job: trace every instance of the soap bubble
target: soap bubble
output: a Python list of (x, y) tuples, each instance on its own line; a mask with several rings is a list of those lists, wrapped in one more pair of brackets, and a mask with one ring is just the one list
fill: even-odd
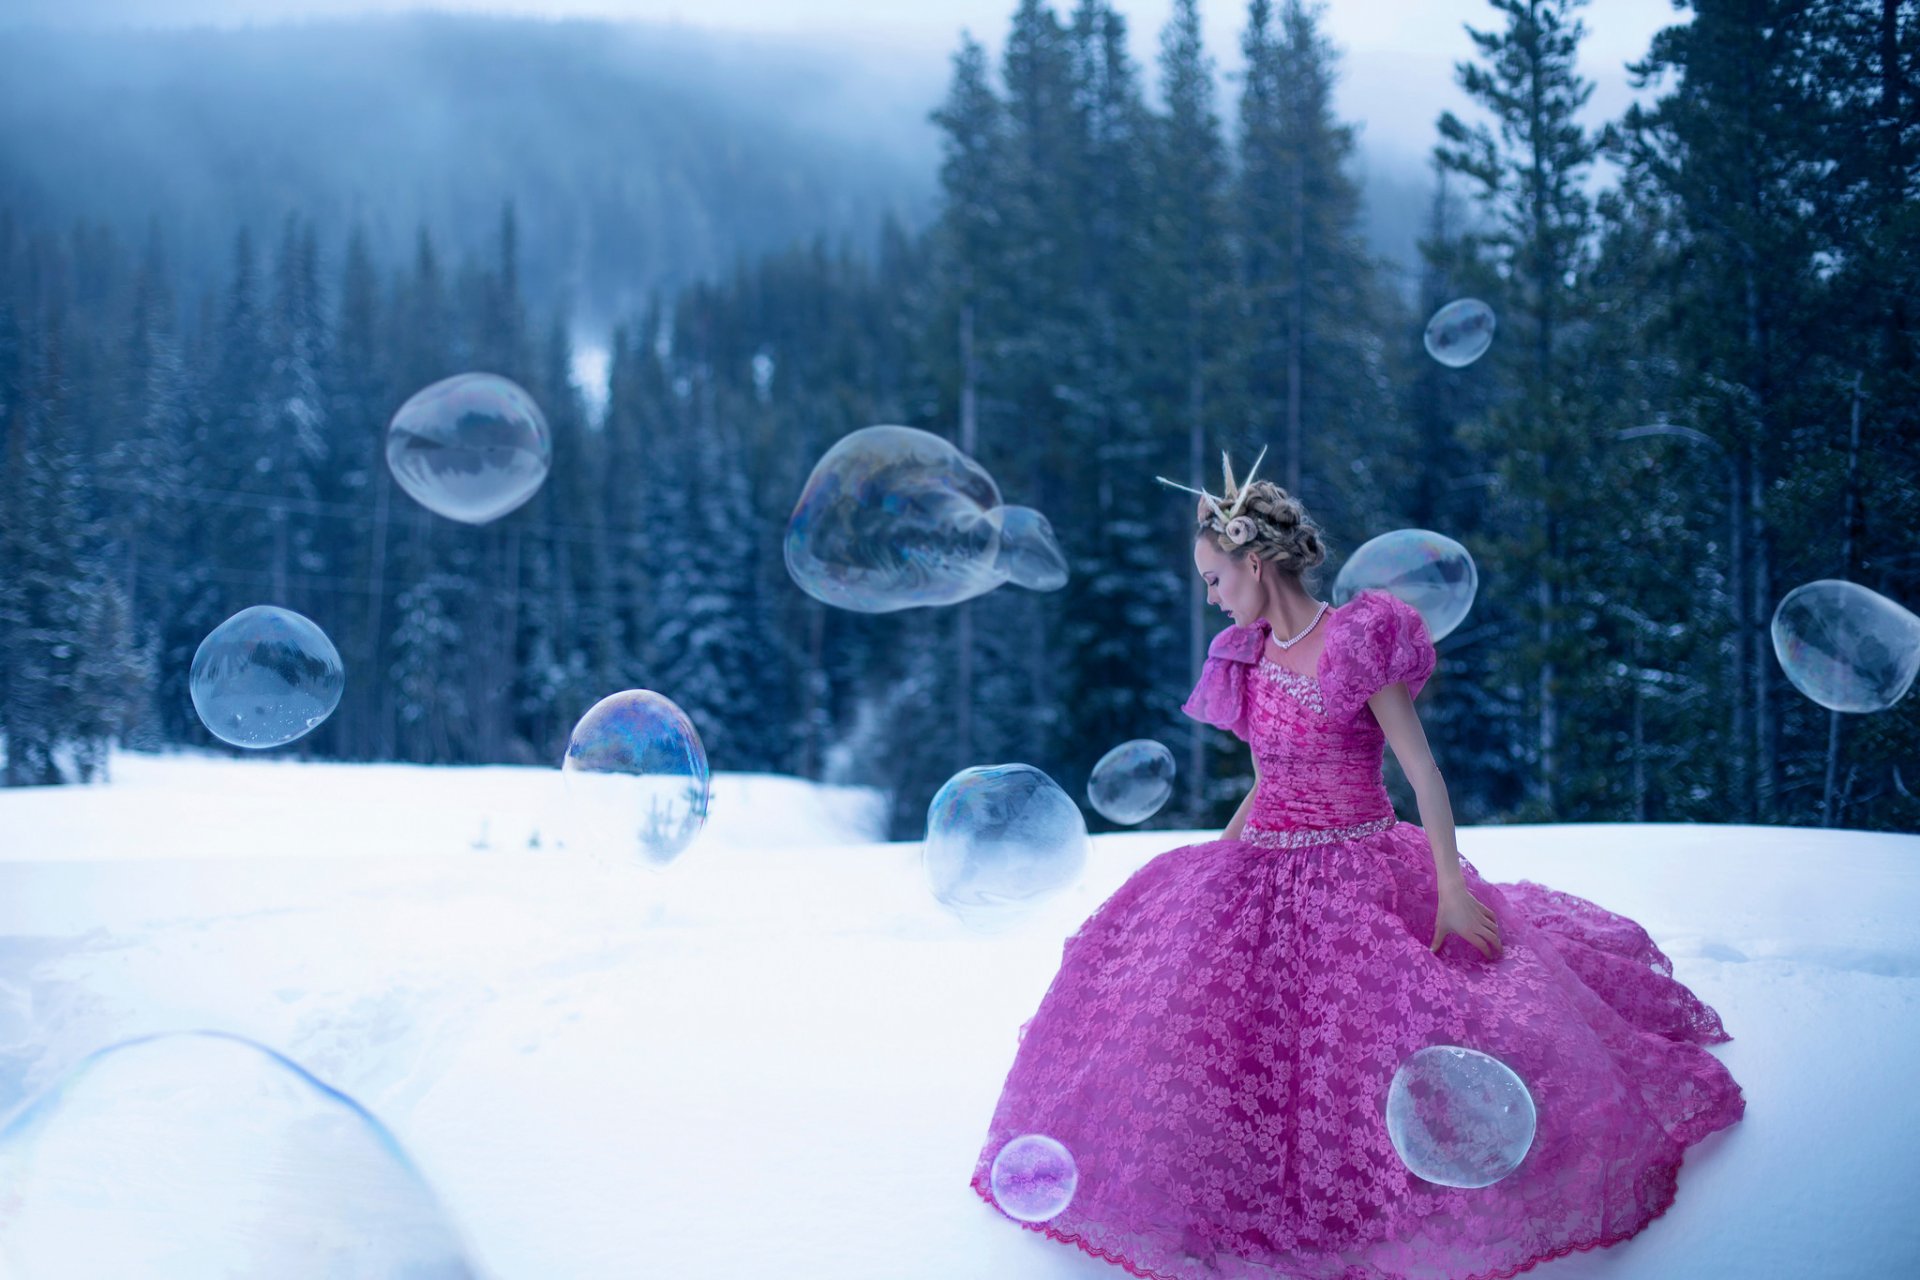
[(1049, 522), (1043, 514), (1031, 508), (1019, 506), (1002, 506), (990, 515), (999, 527), (999, 549), (995, 571), (1017, 585), (1038, 591), (1054, 591), (1064, 586), (1069, 576), (1067, 564)]
[(1496, 315), (1487, 304), (1477, 299), (1465, 298), (1446, 304), (1433, 315), (1425, 329), (1424, 340), (1428, 353), (1440, 363), (1453, 368), (1465, 367), (1479, 358), (1489, 349), (1496, 326)]
[(1386, 1107), (1386, 1126), (1394, 1148), (1410, 1171), (1428, 1182), (1450, 1187), (1477, 1188), (1497, 1182), (1519, 1166), (1533, 1142), (1537, 1118), (1533, 1099), (1520, 1077), (1499, 1060), (1469, 1048), (1443, 1045), (1424, 1048), (1407, 1057), (1391, 1080)]
[(701, 739), (687, 715), (671, 700), (650, 690), (628, 690), (603, 698), (583, 716), (572, 731), (563, 764), (570, 804), (579, 829), (592, 831), (615, 852), (636, 854), (641, 862), (656, 867), (670, 863), (691, 844), (705, 826), (710, 798), (709, 766)]
[[(785, 561), (795, 583), (819, 601), (849, 610), (879, 612), (956, 603), (982, 594), (1010, 580), (1041, 590), (1055, 589), (1066, 581), (1066, 567), (1045, 518), (1027, 508), (1002, 508), (999, 490), (986, 470), (943, 438), (917, 429), (887, 425), (864, 428), (841, 439), (816, 464), (790, 518), (785, 543)], [(1003, 550), (1003, 527), (1012, 545)]]
[(1333, 591), (1335, 604), (1344, 604), (1364, 590), (1385, 590), (1414, 607), (1422, 615), (1435, 642), (1454, 631), (1469, 613), (1477, 592), (1477, 568), (1467, 549), (1452, 538), (1424, 529), (1401, 529), (1373, 538), (1356, 550), (1337, 574)]
[(19, 1280), (201, 1280), (214, 1277), (272, 1277), (276, 1280), (468, 1280), (476, 1274), (436, 1197), (387, 1129), (361, 1106), (271, 1050), (232, 1035), (195, 1031), (130, 1040), (93, 1054), (0, 1128), (0, 1273)]
[(1017, 763), (963, 769), (942, 786), (930, 803), (923, 858), (934, 897), (972, 927), (988, 931), (1011, 922), (1045, 896), (1077, 880), (1084, 868), (1089, 846), (1085, 820), (1066, 793), (1044, 771)]
[(1155, 740), (1137, 739), (1123, 743), (1106, 753), (1094, 767), (1088, 781), (1088, 798), (1095, 810), (1112, 822), (1129, 825), (1143, 821), (1158, 811), (1172, 795), (1176, 767), (1173, 755), (1167, 747)]
[(519, 507), (537, 491), (549, 472), (552, 454), (551, 434), (545, 418), (531, 396), (514, 382), (494, 374), (468, 373), (441, 380), (412, 395), (394, 415), (387, 434), (387, 462), (396, 480), (413, 499), (441, 516), (475, 525), (487, 523)]
[(198, 647), (190, 667), (189, 692), (197, 714), (211, 733), (233, 745), (258, 750), (293, 742), (326, 720), (338, 705), (344, 686), (344, 669), (339, 653), (320, 627), (297, 612), (272, 606), (253, 606), (236, 613), (209, 633)]
[(1009, 1216), (1023, 1222), (1042, 1222), (1052, 1219), (1068, 1207), (1077, 1189), (1078, 1171), (1072, 1155), (1063, 1144), (1046, 1135), (1030, 1134), (1013, 1138), (997, 1154), (990, 1168), (990, 1186), (996, 1203)]
[(1846, 712), (1875, 712), (1889, 709), (1907, 693), (1920, 670), (1920, 617), (1881, 594), (1849, 581), (1823, 579), (1798, 587), (1781, 600), (1772, 618), (1771, 631), (1775, 653), (1786, 676), (1803, 694), (1827, 709)]

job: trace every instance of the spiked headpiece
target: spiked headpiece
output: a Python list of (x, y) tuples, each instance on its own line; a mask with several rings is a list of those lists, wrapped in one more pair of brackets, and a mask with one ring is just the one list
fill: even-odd
[(1207, 527), (1223, 535), (1235, 546), (1245, 545), (1257, 535), (1257, 528), (1253, 519), (1243, 513), (1253, 479), (1266, 452), (1264, 447), (1242, 482), (1236, 483), (1229, 458), (1224, 451), (1222, 455), (1223, 477), (1223, 496), (1215, 496), (1202, 489), (1194, 489), (1162, 477), (1155, 477), (1162, 483), (1200, 497), (1202, 509), (1211, 513), (1205, 520)]

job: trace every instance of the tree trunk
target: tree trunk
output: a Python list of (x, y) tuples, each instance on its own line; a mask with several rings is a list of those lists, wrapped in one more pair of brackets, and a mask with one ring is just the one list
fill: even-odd
[[(971, 602), (962, 602), (957, 608), (956, 635), (955, 721), (959, 767), (967, 767), (973, 759), (973, 673), (974, 645)], [(977, 371), (974, 335), (974, 307), (970, 300), (961, 306), (959, 335), (962, 381), (960, 391), (960, 450), (971, 458), (977, 446)]]
[[(1862, 413), (1861, 376), (1857, 373), (1853, 383), (1848, 460), (1845, 488), (1842, 550), (1838, 574), (1842, 580), (1852, 580), (1856, 540), (1855, 522), (1859, 519), (1858, 472)], [(1830, 710), (1823, 796), (1821, 826), (1829, 828), (1837, 823), (1839, 802), (1836, 793), (1841, 739), (1841, 712)]]
[[(1194, 484), (1201, 486), (1205, 459), (1205, 444), (1203, 419), (1204, 389), (1200, 363), (1199, 304), (1198, 299), (1189, 299), (1188, 394), (1188, 468)], [(1206, 798), (1206, 764), (1204, 726), (1196, 719), (1188, 725), (1187, 801), (1192, 821), (1199, 821), (1203, 817)], [(1189, 575), (1189, 688), (1198, 684), (1206, 654), (1206, 639), (1204, 621), (1204, 585), (1197, 575)]]
[(1304, 347), (1306, 254), (1304, 223), (1304, 165), (1297, 154), (1291, 167), (1292, 186), (1291, 203), (1292, 270), (1287, 360), (1288, 369), (1286, 487), (1290, 494), (1299, 495), (1301, 483), (1302, 458), (1301, 387)]
[(1731, 816), (1740, 822), (1754, 820), (1749, 722), (1745, 590), (1747, 577), (1745, 532), (1749, 518), (1746, 503), (1748, 465), (1744, 451), (1728, 456), (1731, 485), (1729, 497), (1728, 641), (1729, 645), (1728, 698), (1731, 708), (1730, 738), (1727, 753), (1731, 786)]

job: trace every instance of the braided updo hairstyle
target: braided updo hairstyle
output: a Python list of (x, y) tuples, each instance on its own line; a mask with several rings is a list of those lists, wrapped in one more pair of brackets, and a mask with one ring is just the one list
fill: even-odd
[[(1257, 480), (1246, 487), (1246, 500), (1241, 506), (1241, 514), (1252, 519), (1256, 535), (1247, 542), (1236, 546), (1215, 524), (1203, 505), (1196, 537), (1210, 537), (1217, 549), (1237, 560), (1251, 554), (1281, 570), (1305, 579), (1328, 558), (1324, 534), (1299, 500), (1271, 481)], [(1238, 493), (1229, 493), (1221, 505), (1230, 509)]]

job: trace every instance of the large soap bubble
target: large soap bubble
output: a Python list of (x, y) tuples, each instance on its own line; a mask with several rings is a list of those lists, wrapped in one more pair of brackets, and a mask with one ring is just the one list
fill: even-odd
[(519, 507), (537, 491), (549, 472), (552, 454), (551, 434), (545, 418), (531, 396), (514, 382), (494, 374), (466, 373), (434, 383), (409, 398), (394, 415), (387, 434), (387, 461), (396, 480), (412, 498), (441, 516), (471, 524), (485, 524)]
[(1052, 1219), (1068, 1207), (1078, 1187), (1078, 1170), (1072, 1155), (1062, 1143), (1046, 1135), (1028, 1134), (1011, 1139), (997, 1154), (991, 1166), (989, 1178), (995, 1201), (1009, 1216), (1023, 1222), (1042, 1222)]
[(923, 857), (934, 897), (972, 927), (990, 931), (1014, 920), (1044, 897), (1075, 881), (1084, 869), (1089, 845), (1084, 817), (1069, 797), (1046, 773), (1030, 765), (1016, 763), (963, 769), (942, 786), (930, 803)]
[(1457, 1046), (1441, 1045), (1420, 1049), (1402, 1063), (1391, 1081), (1386, 1106), (1386, 1124), (1392, 1145), (1410, 1171), (1426, 1181), (1449, 1187), (1478, 1188), (1499, 1181), (1518, 1167), (1531, 1147), (1537, 1123), (1534, 1099), (1518, 1075), (1500, 1061), (1481, 1052)]
[(94, 1053), (0, 1128), (0, 1273), (14, 1280), (468, 1280), (476, 1274), (438, 1200), (388, 1130), (361, 1106), (278, 1054), (238, 1037), (197, 1031), (132, 1040)]
[(689, 846), (703, 829), (708, 813), (710, 790), (709, 766), (703, 744), (688, 715), (670, 699), (650, 690), (628, 690), (603, 698), (584, 715), (573, 729), (562, 765), (576, 830), (590, 832), (618, 855), (634, 855), (647, 866), (665, 866)]
[(1803, 694), (1827, 709), (1856, 713), (1885, 711), (1907, 694), (1920, 670), (1920, 617), (1873, 590), (1844, 580), (1822, 579), (1794, 589), (1777, 606), (1770, 625), (1774, 649), (1784, 673)]
[(1373, 538), (1356, 550), (1337, 574), (1333, 591), (1336, 604), (1343, 604), (1365, 590), (1385, 590), (1419, 610), (1434, 642), (1456, 630), (1470, 610), (1477, 592), (1478, 570), (1467, 548), (1449, 537), (1424, 529), (1401, 529)]
[(1147, 739), (1136, 739), (1121, 744), (1105, 754), (1090, 773), (1087, 796), (1095, 810), (1112, 822), (1128, 826), (1143, 821), (1158, 811), (1172, 795), (1176, 767), (1172, 752), (1160, 742)]
[(1448, 367), (1459, 368), (1473, 363), (1489, 349), (1496, 326), (1496, 317), (1491, 307), (1478, 299), (1464, 298), (1447, 304), (1439, 309), (1429, 321), (1424, 334), (1425, 346), (1430, 356)]
[(190, 668), (189, 692), (197, 714), (211, 733), (234, 746), (257, 749), (276, 747), (296, 740), (326, 720), (338, 705), (344, 688), (344, 668), (338, 651), (320, 627), (297, 612), (272, 606), (253, 606), (236, 613), (209, 633), (198, 646)]
[(956, 603), (983, 594), (1010, 580), (1037, 590), (1053, 590), (1066, 582), (1066, 563), (1043, 516), (1027, 508), (1003, 508), (997, 484), (979, 464), (939, 436), (912, 428), (884, 425), (857, 430), (838, 441), (816, 464), (790, 518), (785, 543), (785, 561), (795, 583), (818, 600), (842, 608), (870, 613)]

